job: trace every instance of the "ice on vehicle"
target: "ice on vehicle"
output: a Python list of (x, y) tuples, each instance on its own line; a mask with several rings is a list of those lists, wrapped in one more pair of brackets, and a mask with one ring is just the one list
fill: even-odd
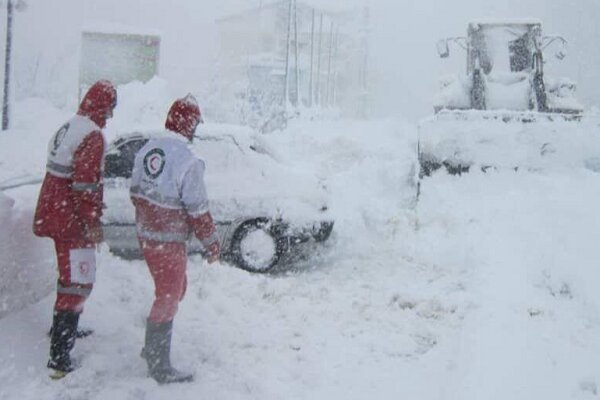
[(572, 167), (585, 165), (587, 159), (597, 154), (600, 149), (600, 133), (595, 118), (584, 115), (584, 108), (575, 96), (576, 84), (568, 78), (546, 76), (544, 70), (545, 57), (550, 50), (554, 50), (556, 58), (562, 59), (565, 55), (566, 40), (559, 36), (543, 36), (541, 22), (534, 19), (517, 20), (483, 20), (469, 23), (466, 37), (454, 37), (438, 41), (438, 54), (443, 58), (450, 56), (450, 43), (456, 43), (466, 51), (466, 72), (445, 76), (440, 81), (440, 89), (434, 99), (434, 115), (422, 121), (419, 126), (419, 146), (420, 176), (426, 176), (443, 166), (451, 173), (464, 173), (474, 165), (486, 169), (490, 167), (540, 169), (547, 165)]

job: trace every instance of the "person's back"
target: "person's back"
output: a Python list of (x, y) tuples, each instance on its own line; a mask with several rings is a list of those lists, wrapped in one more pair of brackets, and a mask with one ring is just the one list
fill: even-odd
[(50, 358), (47, 366), (54, 371), (52, 377), (60, 378), (73, 369), (69, 355), (76, 338), (79, 317), (83, 310), (84, 303), (91, 293), (95, 279), (95, 247), (102, 239), (102, 229), (101, 224), (103, 191), (102, 180), (102, 167), (105, 145), (102, 129), (112, 115), (117, 99), (117, 92), (109, 81), (97, 81), (88, 91), (81, 102), (78, 112), (53, 135), (49, 143), (45, 177), (40, 190), (33, 223), (33, 232), (38, 236), (54, 239), (59, 275), (51, 335)]
[(186, 289), (187, 240), (192, 232), (202, 242), (209, 256), (209, 263), (219, 259), (220, 244), (210, 212), (203, 176), (205, 167), (204, 162), (194, 157), (187, 145), (193, 138), (197, 125), (202, 122), (199, 108), (194, 98), (189, 95), (174, 102), (168, 114), (165, 126), (167, 130), (162, 137), (151, 140), (136, 153), (132, 174), (130, 192), (131, 200), (135, 207), (137, 233), (142, 251), (155, 285), (155, 299), (147, 320), (145, 343), (142, 353), (147, 362), (150, 376), (160, 383), (186, 382), (193, 379), (193, 374), (179, 372), (170, 365), (170, 350), (173, 320)]
[[(83, 236), (85, 227), (82, 219), (86, 217), (74, 211), (81, 209), (81, 203), (88, 200), (92, 207), (97, 208), (96, 212), (101, 213), (101, 208), (97, 207), (103, 199), (84, 199), (72, 193), (78, 186), (83, 187), (84, 183), (99, 182), (101, 159), (104, 147), (104, 139), (101, 133), (101, 128), (86, 116), (75, 115), (68, 121), (54, 134), (49, 143), (47, 163), (46, 167), (47, 171), (44, 179), (37, 206), (34, 227), (34, 233), (39, 236), (47, 236), (53, 238), (77, 238)], [(85, 159), (85, 163), (89, 168), (77, 168), (77, 164), (83, 164)], [(101, 190), (96, 190), (97, 197), (101, 195)]]
[(188, 216), (206, 213), (208, 209), (208, 199), (203, 185), (204, 163), (195, 157), (187, 146), (184, 137), (166, 131), (163, 137), (151, 140), (139, 150), (134, 162), (130, 191), (136, 210), (136, 219), (138, 226), (138, 235), (142, 238), (172, 242), (185, 242), (189, 237), (191, 228), (188, 223)]

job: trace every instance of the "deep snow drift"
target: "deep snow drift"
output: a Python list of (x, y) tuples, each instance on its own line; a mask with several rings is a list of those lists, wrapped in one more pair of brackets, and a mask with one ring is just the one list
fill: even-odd
[[(5, 191), (0, 201), (3, 237), (14, 241), (1, 252), (0, 267), (5, 314), (0, 320), (0, 399), (234, 399), (507, 399), (596, 399), (600, 380), (600, 293), (596, 290), (598, 250), (600, 175), (585, 168), (547, 172), (475, 172), (458, 178), (440, 173), (423, 181), (419, 203), (415, 203), (414, 175), (416, 128), (400, 121), (313, 121), (293, 121), (285, 131), (263, 136), (264, 145), (283, 163), (326, 180), (335, 227), (333, 237), (323, 246), (316, 246), (312, 256), (275, 275), (252, 275), (223, 263), (210, 266), (197, 256), (189, 260), (189, 288), (176, 319), (173, 349), (174, 365), (196, 371), (195, 383), (160, 387), (148, 377), (139, 353), (143, 340), (145, 318), (152, 300), (152, 283), (143, 261), (121, 261), (101, 247), (97, 282), (81, 322), (95, 329), (95, 335), (77, 342), (74, 354), (83, 366), (59, 382), (49, 381), (45, 367), (55, 274), (50, 243), (29, 235), (30, 217), (39, 188), (32, 185)], [(39, 105), (40, 114), (32, 118), (30, 103), (21, 103), (15, 127), (0, 138), (0, 159), (5, 163), (1, 179), (39, 176), (43, 169), (46, 141), (68, 114)], [(117, 113), (109, 125), (109, 137), (142, 126), (159, 128), (169, 100), (162, 94), (123, 89)], [(147, 113), (143, 120), (131, 118), (137, 106)], [(19, 277), (11, 284), (5, 284), (4, 276)]]

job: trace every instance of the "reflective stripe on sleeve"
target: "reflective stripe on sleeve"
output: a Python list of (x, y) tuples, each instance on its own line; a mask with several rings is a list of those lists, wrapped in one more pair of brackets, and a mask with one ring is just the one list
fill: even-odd
[(55, 175), (62, 177), (70, 177), (73, 172), (73, 168), (69, 166), (65, 166), (54, 162), (52, 161), (48, 161), (46, 165), (47, 170)]
[(84, 297), (88, 297), (91, 293), (92, 289), (90, 286), (89, 288), (78, 286), (65, 286), (58, 282), (57, 287), (57, 292), (61, 294), (72, 295), (76, 295)]
[(77, 182), (73, 182), (72, 187), (73, 191), (89, 191), (96, 192), (100, 190), (100, 184), (98, 183), (91, 183)]

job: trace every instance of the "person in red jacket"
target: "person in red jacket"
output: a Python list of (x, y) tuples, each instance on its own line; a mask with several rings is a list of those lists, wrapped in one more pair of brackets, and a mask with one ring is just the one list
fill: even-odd
[(176, 100), (170, 108), (165, 125), (167, 131), (150, 141), (139, 150), (135, 158), (132, 174), (130, 193), (136, 212), (137, 233), (144, 256), (155, 284), (155, 299), (147, 320), (145, 344), (141, 354), (147, 360), (150, 376), (160, 383), (167, 383), (191, 381), (194, 375), (177, 371), (171, 366), (170, 354), (173, 320), (186, 289), (186, 268), (187, 260), (186, 243), (192, 233), (203, 243), (210, 263), (218, 260), (220, 252), (220, 242), (208, 206), (208, 200), (203, 178), (205, 167), (204, 162), (194, 156), (187, 145), (192, 141), (196, 128), (202, 121), (200, 110), (194, 97), (190, 94), (184, 98)]
[(70, 354), (75, 342), (79, 319), (85, 301), (91, 292), (95, 278), (95, 247), (102, 239), (101, 223), (103, 190), (102, 183), (102, 168), (105, 145), (105, 139), (102, 131), (116, 106), (117, 96), (116, 90), (109, 81), (101, 80), (92, 85), (81, 102), (78, 112), (55, 133), (49, 143), (45, 177), (42, 184), (34, 217), (33, 230), (37, 236), (48, 237), (54, 240), (59, 272), (51, 332), (50, 357), (48, 367), (54, 371), (53, 377), (60, 377), (73, 370)]

